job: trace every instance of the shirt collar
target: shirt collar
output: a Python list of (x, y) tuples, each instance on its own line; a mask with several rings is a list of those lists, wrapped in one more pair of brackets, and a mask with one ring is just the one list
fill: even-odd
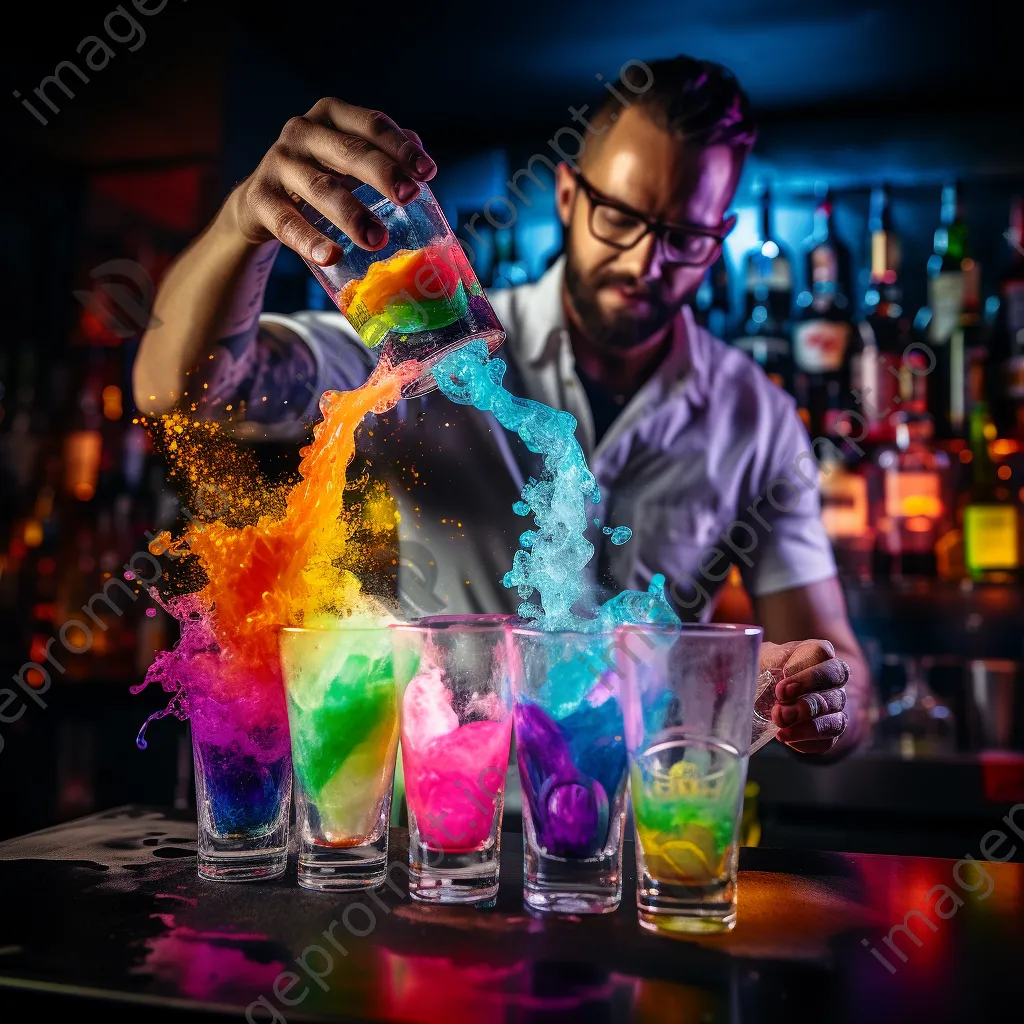
[[(591, 454), (593, 429), (589, 408), (577, 407), (576, 402), (587, 402), (581, 385), (569, 396), (561, 388), (551, 393), (539, 383), (554, 370), (554, 381), (575, 374), (575, 361), (566, 324), (562, 295), (566, 258), (562, 254), (534, 286), (520, 313), (515, 349), (527, 380), (535, 383), (526, 390), (548, 403), (567, 408), (580, 422), (587, 441), (583, 447)], [(652, 375), (626, 405), (592, 455), (604, 451), (627, 430), (651, 414), (671, 396), (693, 407), (702, 407), (706, 401), (711, 354), (708, 336), (695, 322), (690, 306), (684, 306), (672, 322), (672, 340), (668, 354)]]
[(557, 345), (569, 344), (568, 336), (564, 333), (566, 326), (564, 308), (562, 302), (562, 290), (564, 278), (565, 256), (561, 255), (538, 281), (522, 315), (518, 349), (522, 359), (528, 365), (543, 361), (546, 354), (550, 352), (549, 346), (555, 343), (552, 338), (553, 333), (557, 336)]

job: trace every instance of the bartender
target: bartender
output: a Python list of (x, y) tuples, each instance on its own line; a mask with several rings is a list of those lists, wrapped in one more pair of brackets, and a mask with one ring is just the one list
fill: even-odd
[[(870, 679), (848, 617), (830, 546), (820, 521), (816, 462), (793, 401), (747, 357), (696, 326), (688, 303), (736, 221), (728, 211), (756, 132), (748, 99), (731, 72), (719, 65), (682, 56), (649, 63), (630, 61), (599, 107), (570, 108), (574, 126), (556, 134), (564, 160), (535, 159), (508, 184), (516, 196), (527, 175), (541, 188), (552, 186), (564, 233), (564, 253), (538, 281), (489, 296), (507, 335), (501, 350), (509, 391), (573, 413), (578, 437), (604, 496), (593, 515), (634, 530), (630, 543), (616, 547), (595, 529), (594, 587), (646, 589), (655, 572), (667, 576), (666, 592), (684, 618), (707, 618), (731, 565), (738, 566), (765, 634), (761, 665), (778, 679), (773, 715), (781, 741), (800, 753), (834, 759), (865, 740)], [(411, 202), (437, 169), (417, 134), (380, 113), (327, 97), (288, 123), (253, 173), (232, 191), (213, 220), (166, 273), (134, 369), (135, 403), (146, 413), (160, 413), (201, 392), (204, 415), (245, 416), (244, 429), (277, 435), (309, 425), (323, 390), (356, 388), (371, 371), (375, 360), (339, 312), (308, 311), (287, 316), (261, 312), (266, 281), (281, 243), (323, 267), (339, 261), (342, 251), (301, 217), (296, 202), (304, 199), (368, 251), (386, 245), (386, 228), (351, 194), (364, 181), (401, 206)], [(451, 403), (438, 392), (403, 404), (372, 432), (402, 514), (400, 596), (417, 612), (514, 612), (518, 595), (502, 586), (523, 526), (511, 509), (525, 481), (539, 470), (535, 456), (487, 414)], [(553, 169), (553, 184), (536, 173), (544, 163)]]

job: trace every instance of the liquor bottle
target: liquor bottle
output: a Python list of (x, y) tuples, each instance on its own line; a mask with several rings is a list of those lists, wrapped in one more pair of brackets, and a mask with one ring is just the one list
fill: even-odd
[(793, 278), (791, 261), (772, 231), (770, 190), (765, 186), (760, 197), (761, 238), (744, 259), (744, 276), (746, 300), (746, 321), (735, 344), (749, 354), (775, 383), (787, 389), (791, 387), (792, 366), (791, 349), (788, 333), (792, 301)]
[(813, 231), (806, 245), (807, 286), (797, 297), (798, 315), (793, 331), (793, 359), (797, 374), (807, 374), (807, 401), (813, 434), (819, 434), (823, 431), (830, 382), (837, 381), (842, 391), (849, 387), (846, 363), (852, 330), (851, 313), (850, 251), (836, 237), (831, 225), (832, 207), (825, 188), (817, 191), (820, 200), (814, 212)]
[(959, 185), (955, 182), (944, 186), (942, 193), (940, 223), (934, 234), (934, 251), (928, 262), (928, 290), (930, 318), (927, 323), (928, 342), (937, 361), (929, 383), (929, 405), (939, 437), (958, 437), (964, 435), (966, 424), (966, 370), (969, 360), (968, 351), (976, 345), (981, 323), (980, 308), (980, 268), (970, 255), (967, 226), (963, 216)]
[(1000, 281), (998, 311), (992, 335), (992, 393), (996, 423), (1000, 433), (1024, 442), (1024, 199), (1019, 195), (1012, 200), (1009, 227), (1005, 235), (1011, 251), (1011, 263)]
[(857, 325), (850, 360), (851, 392), (859, 413), (866, 421), (866, 440), (870, 443), (894, 442), (895, 436), (894, 415), (911, 402), (911, 412), (924, 401), (924, 374), (915, 375), (914, 356), (907, 350), (913, 339), (910, 320), (904, 309), (900, 274), (901, 252), (900, 240), (892, 224), (891, 203), (888, 189), (884, 184), (872, 190), (869, 214), (870, 248), (870, 279), (864, 298), (865, 318)]
[(717, 338), (725, 337), (730, 311), (728, 271), (723, 253), (709, 269), (697, 291), (695, 298), (695, 320)]
[(822, 523), (831, 542), (839, 571), (844, 580), (869, 584), (872, 579), (872, 554), (875, 536), (871, 524), (867, 476), (856, 467), (849, 468), (839, 447), (825, 446), (820, 463), (819, 481)]
[(996, 468), (989, 454), (989, 444), (996, 439), (997, 432), (990, 415), (984, 387), (982, 362), (975, 360), (970, 369), (972, 406), (969, 424), (972, 482), (963, 515), (964, 559), (966, 571), (974, 581), (992, 583), (1012, 583), (1016, 581), (1020, 565), (1020, 510), (1008, 487), (1001, 485)]
[(950, 464), (947, 454), (933, 444), (934, 428), (929, 414), (910, 414), (901, 412), (894, 415), (895, 444), (883, 446), (875, 455), (875, 510), (877, 570), (881, 578), (903, 579), (936, 576), (935, 544), (948, 530), (950, 522)]

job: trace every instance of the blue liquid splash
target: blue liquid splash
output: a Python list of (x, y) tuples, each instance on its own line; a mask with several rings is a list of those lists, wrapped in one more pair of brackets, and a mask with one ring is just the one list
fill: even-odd
[[(680, 620), (664, 596), (665, 577), (653, 575), (648, 593), (625, 591), (596, 608), (584, 580), (584, 569), (595, 551), (585, 535), (589, 522), (586, 505), (600, 503), (600, 490), (575, 436), (576, 420), (571, 414), (528, 399), (513, 396), (501, 385), (507, 367), (503, 359), (489, 358), (486, 343), (474, 340), (440, 360), (432, 371), (440, 389), (452, 401), (492, 413), (503, 427), (518, 434), (530, 450), (543, 456), (544, 471), (540, 480), (530, 477), (513, 509), (519, 516), (533, 513), (536, 529), (523, 532), (511, 569), (502, 580), (507, 588), (517, 587), (521, 601), (519, 616), (534, 621), (537, 629), (588, 632), (608, 630), (625, 623), (679, 624)], [(628, 527), (603, 528), (614, 544), (625, 544), (632, 535)], [(540, 607), (529, 600), (536, 591), (540, 597)], [(583, 615), (574, 610), (578, 603), (586, 609)]]

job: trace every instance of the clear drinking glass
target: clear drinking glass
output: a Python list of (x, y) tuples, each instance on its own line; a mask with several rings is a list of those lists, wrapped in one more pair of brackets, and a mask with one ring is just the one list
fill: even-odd
[(878, 746), (905, 759), (920, 757), (941, 757), (955, 754), (957, 749), (957, 733), (956, 720), (950, 707), (932, 691), (927, 679), (926, 664), (931, 660), (910, 656), (887, 655), (884, 660), (887, 665), (902, 666), (906, 685), (902, 691), (888, 700), (876, 728), (876, 742)]
[(308, 889), (363, 889), (384, 884), (387, 860), (389, 819), (398, 737), (397, 697), (389, 631), (385, 627), (317, 629), (283, 628), (280, 641), (296, 786), (296, 827), (298, 838), (298, 882)]
[(764, 670), (759, 675), (756, 682), (752, 721), (751, 739), (748, 754), (752, 755), (777, 735), (778, 729), (772, 719), (772, 709), (777, 702), (776, 687), (780, 680), (769, 670)]
[(221, 882), (276, 878), (284, 874), (287, 864), (287, 846), (292, 774), (287, 715), (275, 665), (265, 678), (247, 680), (251, 694), (243, 700), (227, 696), (235, 687), (218, 688), (212, 681), (205, 694), (192, 697), (189, 709), (194, 757), (198, 822), (198, 868), (200, 877)]
[(402, 753), (410, 831), (410, 897), (426, 902), (493, 904), (498, 888), (501, 824), (512, 727), (510, 673), (511, 659), (506, 617), (498, 615), (429, 616), (413, 623), (391, 625), (397, 676), (402, 687), (401, 710)]
[(672, 631), (626, 626), (617, 630), (617, 663), (624, 682), (625, 729), (631, 769), (631, 792), (636, 830), (637, 900), (641, 927), (664, 934), (730, 930), (736, 921), (738, 837), (748, 759), (762, 629), (756, 627), (724, 624), (683, 626)]
[(611, 633), (548, 632), (516, 627), (511, 632), (521, 665), (514, 674), (516, 745), (523, 800), (524, 836), (524, 903), (533, 910), (579, 914), (612, 912), (621, 902), (622, 834), (628, 776), (620, 681), (615, 665), (615, 636)]
[(429, 370), (441, 357), (474, 339), (483, 339), (492, 353), (506, 337), (480, 285), (476, 275), (429, 188), (421, 182), (419, 196), (407, 206), (398, 206), (371, 186), (363, 185), (352, 192), (388, 229), (388, 242), (383, 249), (372, 252), (360, 248), (329, 220), (304, 203), (300, 210), (315, 228), (343, 248), (342, 260), (328, 268), (306, 263), (368, 348), (380, 347), (380, 359), (393, 366), (414, 359), (423, 367), (420, 376), (403, 388), (403, 397), (409, 398), (429, 392), (437, 386)]

